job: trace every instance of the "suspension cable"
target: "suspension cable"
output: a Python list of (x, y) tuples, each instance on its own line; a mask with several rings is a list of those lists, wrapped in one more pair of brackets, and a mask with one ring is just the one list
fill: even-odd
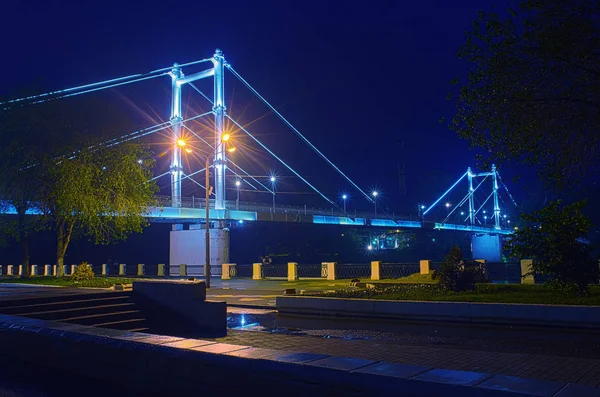
[(271, 110), (291, 129), (307, 144), (341, 175), (360, 192), (372, 203), (375, 201), (345, 174), (331, 161), (320, 151), (286, 119), (263, 97), (245, 80), (227, 63), (226, 66), (238, 80), (239, 80)]

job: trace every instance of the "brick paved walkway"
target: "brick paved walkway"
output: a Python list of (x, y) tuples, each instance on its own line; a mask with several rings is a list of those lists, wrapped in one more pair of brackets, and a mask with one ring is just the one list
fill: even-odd
[(303, 352), (309, 352), (390, 362), (439, 368), (482, 372), (546, 380), (578, 383), (600, 387), (600, 359), (594, 359), (548, 356), (536, 354), (507, 353), (436, 347), (402, 345), (375, 341), (349, 340), (334, 338), (321, 338), (309, 336), (284, 335), (261, 332), (229, 330), (228, 337), (214, 339), (219, 342), (257, 347)]

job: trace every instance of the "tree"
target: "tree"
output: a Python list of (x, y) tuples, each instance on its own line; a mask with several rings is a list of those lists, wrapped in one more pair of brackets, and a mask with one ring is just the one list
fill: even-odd
[(154, 194), (157, 189), (151, 174), (152, 161), (140, 160), (148, 157), (148, 153), (138, 145), (122, 144), (116, 146), (82, 150), (74, 158), (57, 161), (53, 158), (45, 160), (44, 191), (42, 202), (50, 220), (57, 232), (57, 244), (56, 259), (58, 276), (64, 275), (64, 257), (71, 239), (78, 235), (85, 235), (98, 244), (105, 244), (124, 239), (133, 232), (141, 232), (148, 222), (145, 216), (149, 207), (155, 205)]
[(457, 103), (457, 112), (451, 126), (462, 138), (470, 139), (472, 146), (484, 148), (488, 154), (487, 160), (520, 164), (538, 165), (543, 179), (559, 189), (570, 186), (589, 170), (597, 171), (599, 163), (597, 152), (600, 142), (600, 8), (595, 0), (521, 0), (504, 15), (494, 12), (481, 12), (467, 36), (466, 42), (459, 50), (458, 57), (466, 60), (472, 65), (468, 79), (461, 87)]
[(511, 257), (533, 259), (532, 273), (549, 276), (551, 285), (562, 287), (575, 288), (578, 293), (584, 292), (588, 284), (598, 280), (598, 264), (591, 261), (589, 256), (594, 247), (584, 239), (591, 225), (589, 219), (582, 213), (582, 209), (585, 205), (585, 200), (568, 205), (562, 205), (560, 201), (554, 201), (539, 211), (522, 215), (523, 220), (527, 222), (527, 226), (520, 228), (510, 237), (507, 246)]
[[(48, 112), (34, 112), (21, 108), (0, 112), (0, 196), (4, 213), (14, 211), (14, 215), (5, 215), (0, 218), (0, 228), (4, 238), (11, 237), (20, 243), (22, 248), (22, 264), (24, 268), (23, 276), (28, 277), (30, 273), (30, 254), (29, 239), (31, 235), (45, 227), (44, 219), (40, 216), (32, 216), (27, 212), (37, 212), (39, 208), (37, 200), (40, 192), (42, 169), (34, 165), (42, 152), (51, 150), (44, 133), (45, 127), (50, 120)], [(45, 110), (53, 110), (51, 107)]]

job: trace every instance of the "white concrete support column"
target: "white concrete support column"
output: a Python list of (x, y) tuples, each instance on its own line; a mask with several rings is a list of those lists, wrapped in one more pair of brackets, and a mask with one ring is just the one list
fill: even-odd
[(298, 264), (295, 262), (289, 262), (288, 265), (288, 281), (297, 281), (298, 279)]
[(7, 275), (11, 276), (14, 275), (14, 269), (13, 265), (7, 265)]
[(180, 264), (179, 269), (179, 275), (182, 277), (187, 276), (187, 264)]
[(45, 264), (44, 267), (44, 276), (51, 276), (52, 268), (50, 264)]
[(252, 279), (255, 280), (259, 280), (263, 279), (262, 267), (262, 263), (253, 263), (253, 270)]
[(381, 278), (381, 261), (372, 261), (371, 264), (371, 280), (380, 280)]
[(165, 264), (158, 264), (158, 269), (157, 276), (160, 277), (164, 277), (165, 275)]
[(38, 274), (38, 266), (36, 265), (31, 265), (31, 271), (30, 275), (33, 276), (37, 276)]
[(522, 277), (521, 280), (521, 284), (535, 284), (535, 276), (532, 274), (525, 276), (524, 275), (532, 271), (532, 268), (533, 260), (527, 259), (525, 259), (520, 261), (521, 265), (521, 273)]
[(214, 162), (215, 176), (215, 209), (220, 210), (225, 208), (225, 202), (226, 188), (225, 184), (226, 156), (226, 152), (222, 138), (224, 129), (224, 118), (226, 109), (225, 105), (224, 90), (224, 72), (225, 60), (221, 49), (216, 49), (213, 59), (214, 75), (214, 104), (213, 108), (214, 116), (215, 148)]
[(104, 276), (108, 276), (109, 272), (108, 268), (108, 264), (102, 264), (101, 267), (101, 275)]
[(75, 273), (77, 266), (78, 265), (72, 264), (70, 268), (70, 275), (73, 275)]
[(121, 276), (125, 276), (126, 274), (126, 264), (119, 264), (119, 275)]
[(144, 276), (145, 274), (145, 265), (143, 264), (138, 264), (137, 267), (137, 275), (140, 276)]
[(337, 278), (337, 272), (336, 274), (337, 266), (337, 262), (328, 262), (327, 265), (327, 280), (336, 280)]
[(420, 260), (419, 264), (420, 266), (420, 274), (428, 274), (430, 273), (430, 269), (431, 261), (429, 260)]

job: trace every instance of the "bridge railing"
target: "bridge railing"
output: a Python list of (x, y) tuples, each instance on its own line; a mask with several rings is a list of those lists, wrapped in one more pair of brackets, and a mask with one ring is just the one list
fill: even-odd
[(288, 272), (287, 265), (262, 265), (262, 278), (288, 278)]
[[(237, 204), (235, 200), (226, 200), (225, 205), (227, 209), (245, 211), (266, 213), (312, 215), (346, 217), (373, 218), (374, 214), (370, 212), (349, 211), (344, 212), (334, 208), (327, 209), (305, 206), (297, 206), (278, 204), (274, 206), (269, 203), (249, 202), (241, 201)], [(206, 208), (205, 202), (205, 198), (187, 197), (181, 199), (181, 207), (186, 208)], [(410, 216), (395, 216), (395, 214), (385, 213), (380, 213), (378, 218), (385, 219), (408, 220), (417, 220)], [(167, 196), (156, 196), (160, 205), (167, 207), (172, 205), (171, 197)], [(214, 198), (209, 201), (210, 208), (214, 208)]]

